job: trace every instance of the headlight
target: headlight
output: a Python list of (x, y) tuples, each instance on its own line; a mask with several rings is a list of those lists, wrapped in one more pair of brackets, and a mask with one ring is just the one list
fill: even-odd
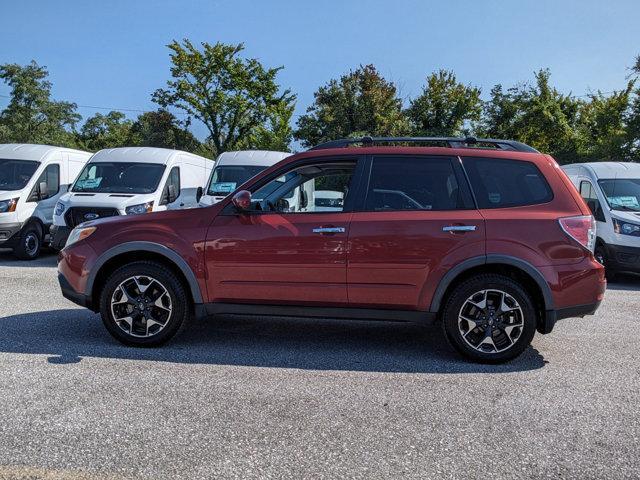
[(16, 208), (18, 200), (18, 198), (14, 198), (16, 199), (12, 199), (0, 201), (0, 213), (3, 213), (14, 212)]
[(613, 218), (614, 231), (618, 234), (628, 235), (635, 236), (640, 236), (640, 225), (635, 224), (622, 221)]
[(148, 213), (152, 212), (153, 206), (153, 201), (142, 204), (135, 205), (126, 207), (125, 212), (127, 215), (132, 215)]
[(81, 240), (85, 239), (94, 233), (97, 227), (82, 227), (80, 226), (73, 229), (70, 234), (67, 240), (65, 247), (67, 247)]
[(64, 204), (60, 202), (57, 202), (54, 209), (54, 215), (59, 216), (60, 216), (64, 213), (65, 209), (66, 208)]

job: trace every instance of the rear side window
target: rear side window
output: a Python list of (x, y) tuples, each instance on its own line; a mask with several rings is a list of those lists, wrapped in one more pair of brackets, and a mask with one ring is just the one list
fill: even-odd
[(427, 210), (434, 211), (465, 209), (465, 204), (451, 157), (378, 156), (373, 158), (373, 162), (367, 195), (365, 209), (371, 211)]
[(540, 204), (546, 203), (552, 200), (553, 196), (551, 189), (543, 175), (535, 164), (527, 161), (471, 157), (467, 157), (462, 160), (473, 188), (479, 208), (483, 209), (502, 208)]

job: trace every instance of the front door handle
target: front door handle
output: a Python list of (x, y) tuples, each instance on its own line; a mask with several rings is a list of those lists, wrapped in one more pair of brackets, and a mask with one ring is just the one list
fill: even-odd
[(477, 230), (477, 226), (473, 225), (453, 225), (449, 226), (446, 226), (442, 228), (443, 232), (469, 232)]
[(313, 233), (324, 234), (326, 234), (345, 233), (346, 229), (343, 227), (336, 227), (329, 226), (325, 227), (321, 227), (313, 228)]

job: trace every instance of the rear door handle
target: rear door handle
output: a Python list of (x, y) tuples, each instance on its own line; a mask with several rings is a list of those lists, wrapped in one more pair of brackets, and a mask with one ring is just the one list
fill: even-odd
[(449, 226), (446, 226), (441, 229), (445, 232), (469, 232), (477, 230), (477, 226), (473, 225), (453, 225)]
[(326, 234), (345, 233), (346, 229), (343, 227), (316, 227), (318, 228), (313, 228), (313, 233), (324, 234)]

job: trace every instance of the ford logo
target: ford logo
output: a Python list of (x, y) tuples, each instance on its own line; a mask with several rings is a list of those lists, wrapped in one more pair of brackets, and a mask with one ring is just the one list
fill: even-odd
[(89, 220), (93, 220), (99, 218), (99, 214), (95, 213), (88, 213), (84, 214), (84, 219)]

